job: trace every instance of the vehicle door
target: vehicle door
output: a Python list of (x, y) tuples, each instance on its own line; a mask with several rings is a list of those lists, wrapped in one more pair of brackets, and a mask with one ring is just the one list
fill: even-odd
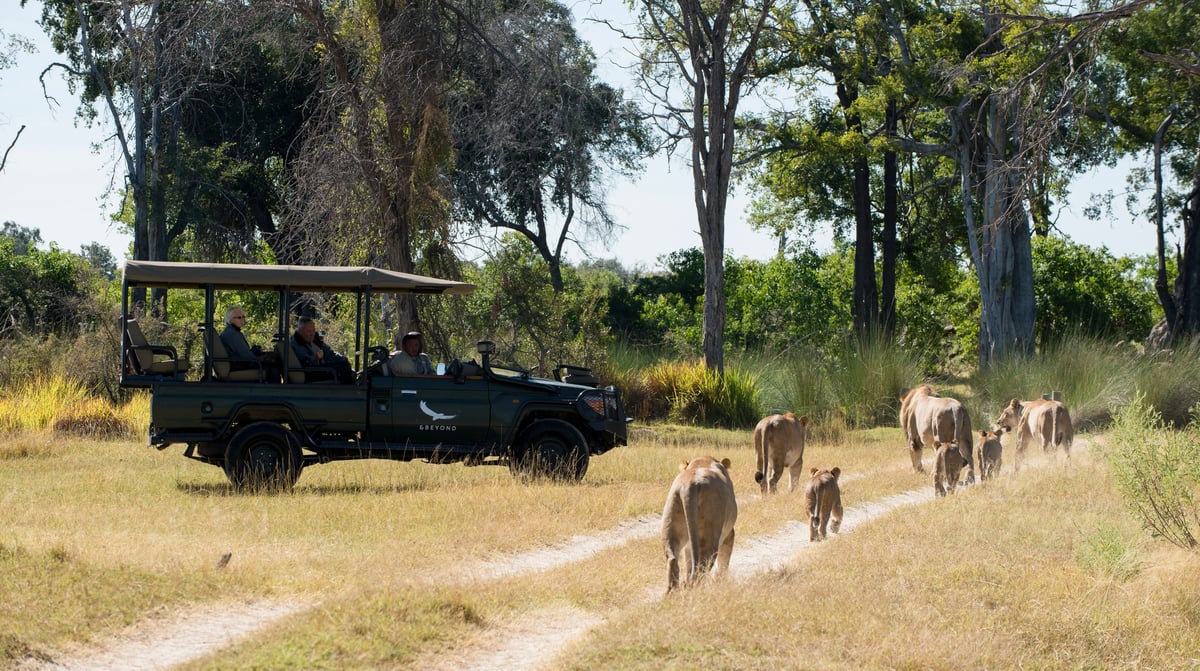
[(371, 401), (372, 438), (418, 445), (452, 444), (465, 445), (485, 445), (493, 442), (490, 436), (491, 413), (488, 381), (481, 376), (472, 376), (461, 379), (443, 375), (381, 376), (372, 378)]

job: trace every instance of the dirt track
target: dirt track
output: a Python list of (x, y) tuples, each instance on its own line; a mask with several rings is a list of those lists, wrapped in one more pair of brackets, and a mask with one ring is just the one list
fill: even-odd
[[(76, 671), (116, 668), (143, 671), (169, 668), (227, 647), (283, 618), (308, 609), (315, 604), (289, 602), (215, 603), (189, 611), (148, 618), (98, 646), (65, 650), (51, 660), (28, 660), (16, 668), (31, 671)], [(599, 615), (563, 606), (520, 615), (520, 620), (494, 626), (472, 647), (418, 661), (414, 667), (441, 671), (471, 669), (537, 669), (553, 659), (566, 644), (604, 621)], [(560, 544), (472, 565), (438, 580), (456, 583), (488, 581), (550, 569), (592, 557), (606, 549), (659, 534), (660, 518), (655, 514), (627, 520), (612, 529), (595, 535), (574, 537)], [(729, 571), (733, 579), (743, 579), (785, 566), (797, 555), (815, 546), (808, 541), (808, 524), (792, 520), (774, 534), (738, 540)], [(846, 508), (841, 533), (847, 533), (898, 508), (932, 500), (932, 488), (927, 487)], [(660, 585), (648, 586), (646, 601), (660, 598)]]

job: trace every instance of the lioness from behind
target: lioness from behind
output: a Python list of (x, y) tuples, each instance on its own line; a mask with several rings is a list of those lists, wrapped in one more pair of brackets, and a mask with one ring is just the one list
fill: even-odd
[(839, 484), (840, 468), (836, 466), (830, 470), (811, 468), (809, 481), (805, 484), (805, 506), (808, 516), (810, 528), (810, 543), (827, 538), (827, 530), (831, 529), (836, 534), (839, 530), (843, 515)]
[(789, 473), (789, 491), (794, 491), (801, 481), (806, 434), (810, 419), (806, 416), (797, 418), (792, 412), (771, 415), (760, 420), (754, 431), (754, 441), (756, 453), (756, 464), (755, 481), (761, 484), (762, 493), (775, 493), (777, 484), (786, 468)]
[(921, 457), (923, 447), (934, 448), (936, 442), (955, 443), (967, 468), (967, 482), (974, 482), (973, 443), (970, 419), (965, 407), (961, 402), (953, 398), (941, 397), (931, 385), (922, 384), (901, 394), (900, 423), (910, 450), (910, 455), (914, 471), (924, 472)]
[(935, 464), (934, 487), (936, 496), (945, 496), (947, 492), (954, 493), (964, 464), (958, 445), (952, 442), (947, 443), (935, 442)]
[(691, 585), (712, 571), (715, 561), (717, 575), (727, 571), (734, 541), (734, 527), (737, 516), (737, 506), (732, 483), (728, 471), (731, 462), (727, 458), (719, 461), (711, 457), (700, 457), (681, 463), (680, 470), (670, 488), (663, 511), (662, 528), (662, 539), (668, 563), (668, 594), (680, 585), (680, 557), (684, 559), (686, 567), (686, 584)]
[(990, 433), (986, 431), (981, 431), (981, 446), (979, 451), (980, 469), (980, 480), (984, 481), (992, 479), (999, 475), (1002, 462), (1002, 445), (999, 433)]
[(1040, 442), (1044, 452), (1052, 451), (1061, 446), (1068, 459), (1074, 434), (1072, 421), (1068, 409), (1061, 401), (1040, 399), (1026, 401), (1013, 398), (1010, 403), (1002, 412), (997, 420), (997, 426), (1006, 431), (1017, 430), (1017, 447), (1013, 470), (1018, 469), (1026, 448), (1031, 440), (1036, 439)]

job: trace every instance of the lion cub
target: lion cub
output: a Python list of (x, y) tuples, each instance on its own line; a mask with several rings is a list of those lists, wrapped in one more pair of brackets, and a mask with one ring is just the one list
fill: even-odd
[(836, 466), (830, 470), (823, 470), (813, 467), (810, 472), (810, 478), (804, 488), (804, 499), (810, 527), (810, 543), (827, 538), (827, 529), (831, 529), (836, 534), (839, 530), (843, 515), (839, 484), (840, 468)]
[(957, 443), (953, 442), (944, 443), (935, 441), (935, 462), (934, 487), (936, 496), (945, 496), (947, 491), (954, 494), (964, 462)]
[(727, 458), (719, 461), (711, 457), (699, 457), (687, 462), (681, 462), (680, 471), (672, 484), (663, 510), (662, 527), (662, 539), (668, 563), (668, 594), (680, 585), (680, 558), (682, 554), (686, 568), (686, 584), (691, 585), (710, 572), (716, 562), (716, 575), (727, 571), (734, 541), (734, 526), (737, 516), (737, 507), (732, 483), (728, 471), (731, 462)]
[(989, 480), (999, 475), (1002, 461), (1002, 447), (1000, 434), (981, 431), (982, 443), (980, 450), (980, 464), (981, 468), (980, 475), (981, 481)]

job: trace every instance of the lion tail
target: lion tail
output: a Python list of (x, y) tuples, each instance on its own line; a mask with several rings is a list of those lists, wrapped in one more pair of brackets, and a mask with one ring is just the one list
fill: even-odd
[(756, 429), (754, 433), (754, 441), (756, 453), (756, 470), (754, 476), (756, 483), (762, 483), (765, 477), (765, 434), (769, 427), (763, 427), (762, 432)]
[(690, 558), (690, 565), (688, 569), (688, 583), (694, 582), (699, 576), (701, 555), (699, 525), (699, 488), (693, 483), (685, 492), (681, 492), (683, 501), (684, 515), (688, 533)]
[(1058, 409), (1056, 406), (1051, 414), (1051, 447), (1055, 452), (1060, 442), (1060, 438), (1058, 432)]

